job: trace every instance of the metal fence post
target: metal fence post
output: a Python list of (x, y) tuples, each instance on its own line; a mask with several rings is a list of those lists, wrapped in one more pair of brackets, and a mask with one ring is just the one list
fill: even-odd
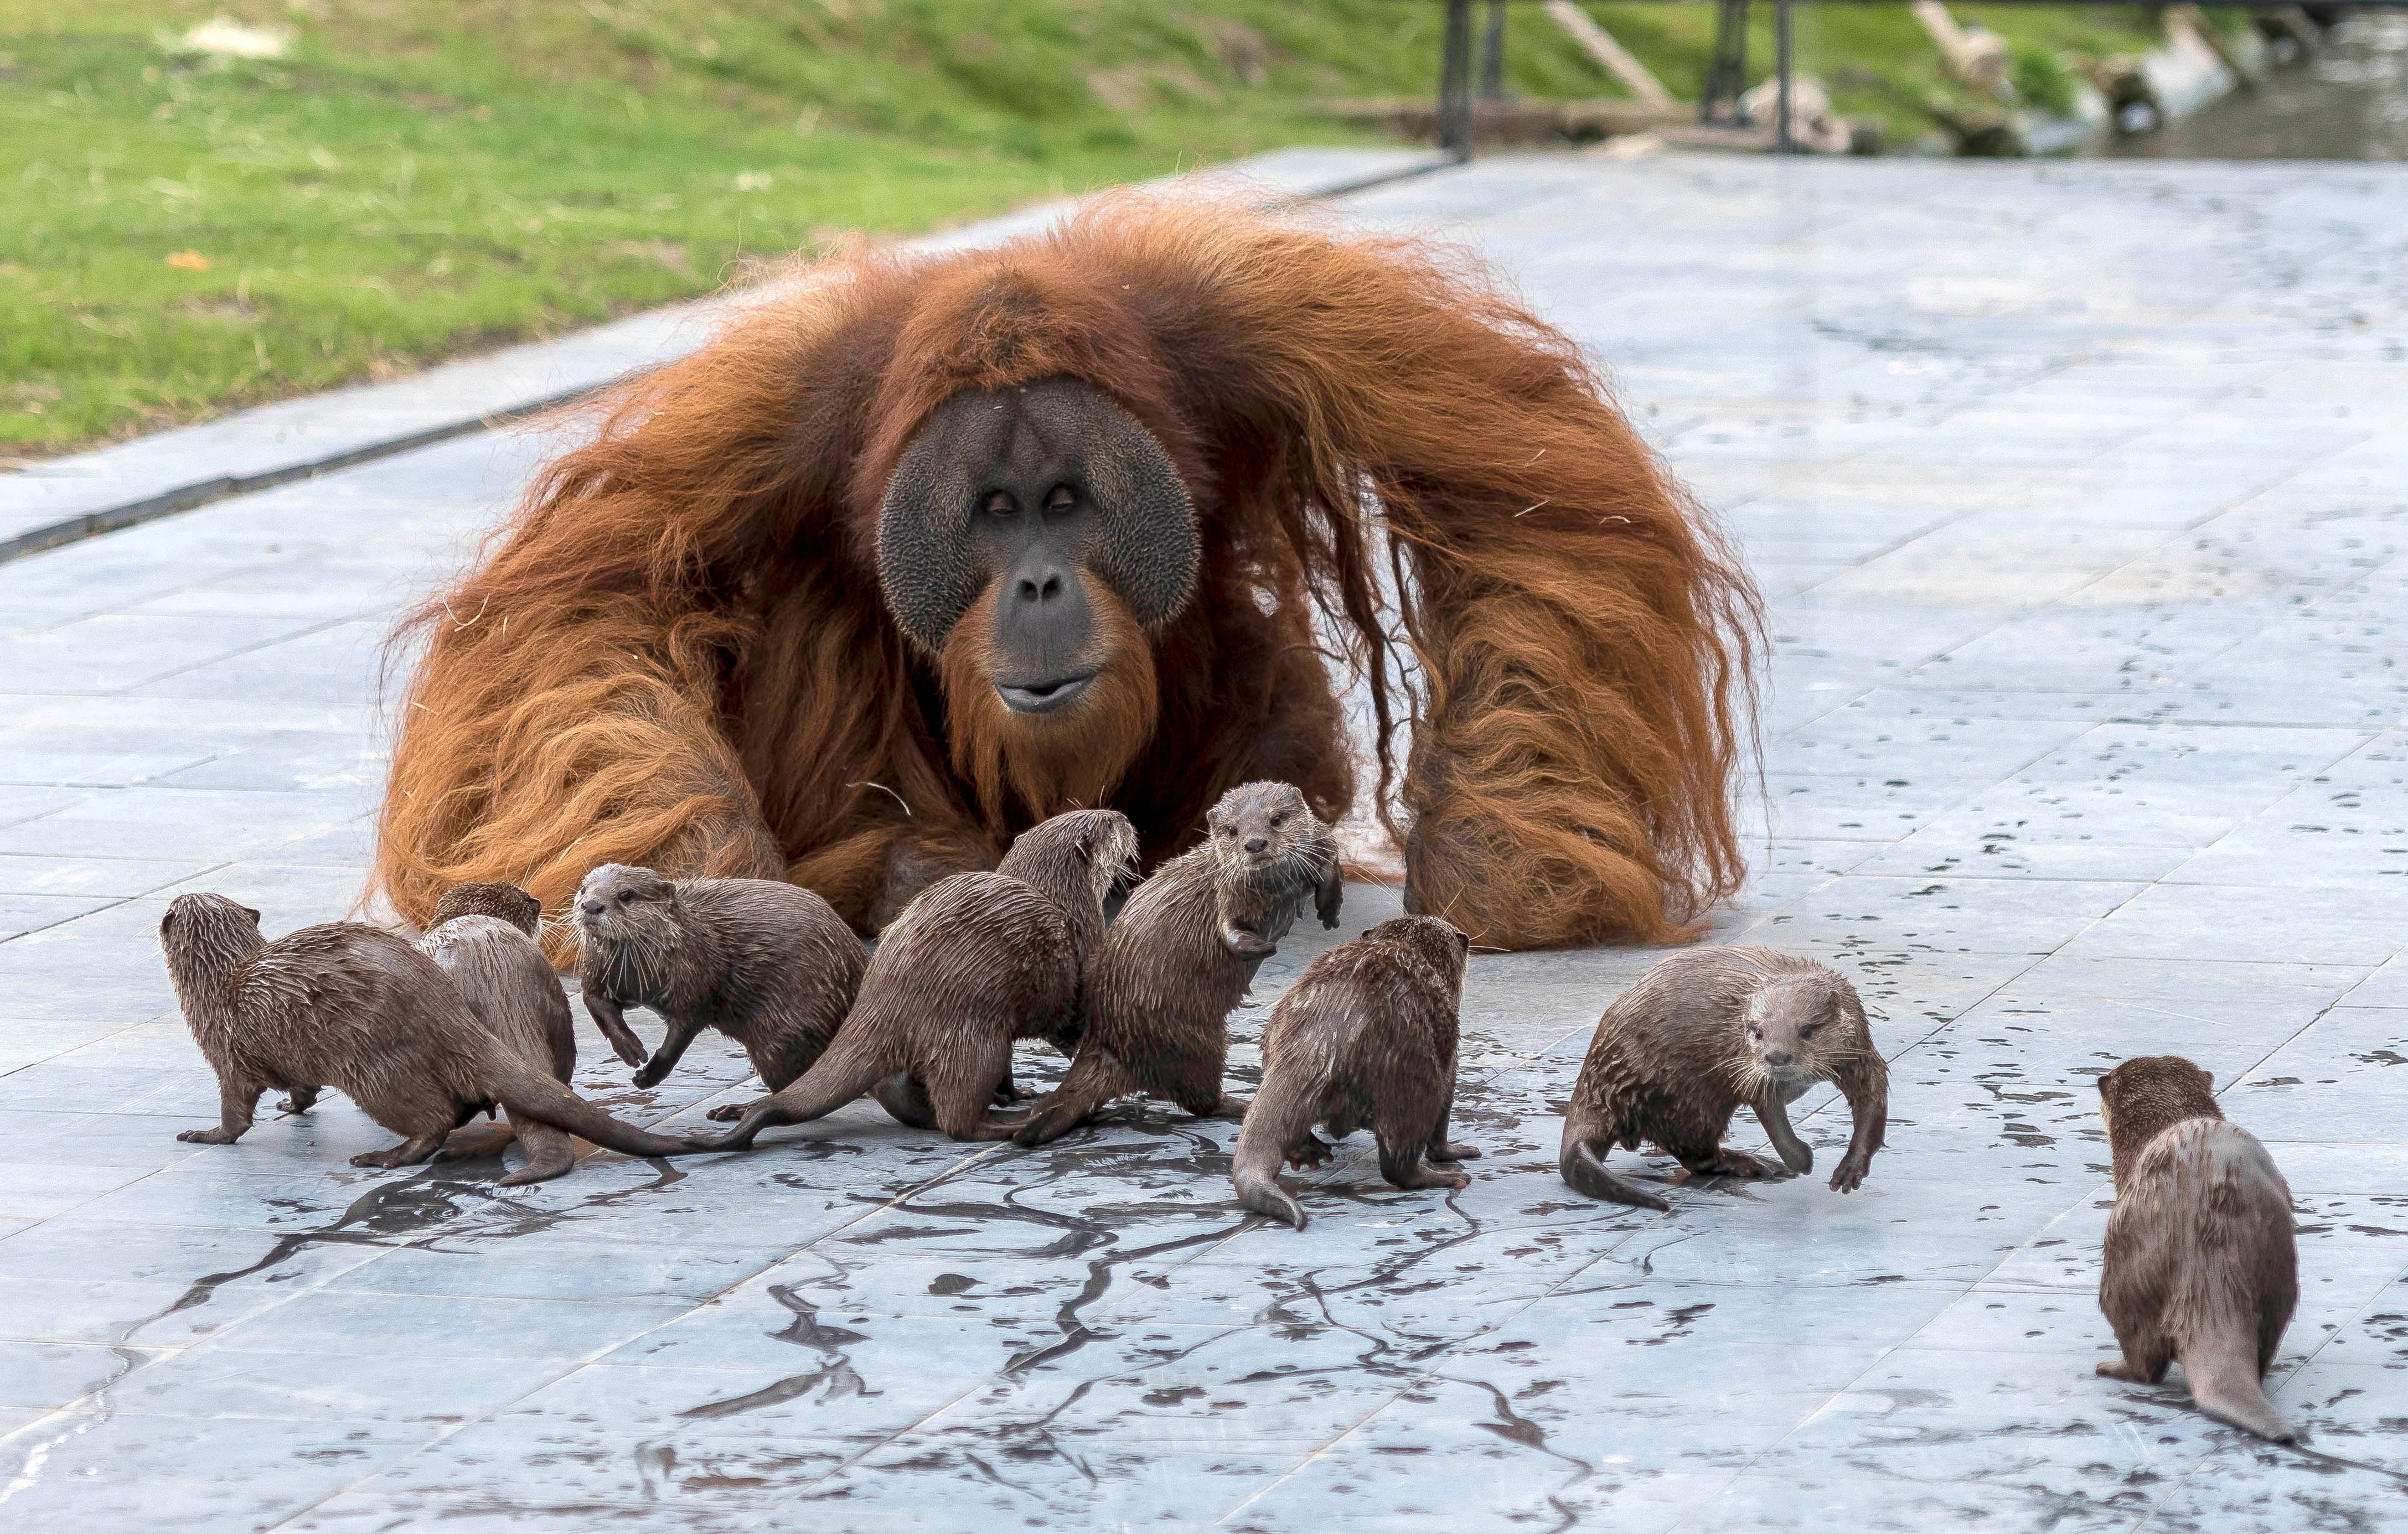
[(1469, 160), (1471, 151), (1471, 0), (1447, 0), (1438, 121), (1440, 148), (1460, 161)]
[(1698, 121), (1709, 125), (1720, 120), (1723, 104), (1729, 103), (1734, 117), (1737, 99), (1746, 89), (1746, 41), (1748, 0), (1720, 0), (1714, 51), (1700, 95)]

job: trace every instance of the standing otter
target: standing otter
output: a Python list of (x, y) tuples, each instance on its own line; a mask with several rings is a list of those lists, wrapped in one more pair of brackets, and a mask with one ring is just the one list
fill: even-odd
[(1116, 812), (1089, 810), (1054, 816), (1017, 838), (996, 872), (949, 874), (923, 890), (882, 934), (852, 1012), (820, 1060), (798, 1082), (746, 1108), (737, 1128), (722, 1136), (688, 1142), (696, 1150), (744, 1149), (766, 1128), (817, 1119), (873, 1090), (894, 1117), (916, 1128), (938, 1128), (959, 1141), (1005, 1139), (1018, 1125), (991, 1117), (989, 1107), (1010, 1074), (1012, 1044), (1017, 1037), (1045, 1037), (1068, 1052), (1079, 1044), (1082, 967), (1105, 930), (1104, 899), (1133, 861), (1138, 849), (1132, 823)]
[(2298, 1277), (2290, 1189), (2260, 1141), (2225, 1119), (2212, 1093), (2212, 1076), (2186, 1059), (2172, 1056), (2130, 1058), (2098, 1079), (2101, 1112), (2110, 1139), (2116, 1200), (2105, 1231), (2100, 1301), (2122, 1348), (2122, 1360), (2097, 1364), (2098, 1376), (2157, 1385), (2178, 1358), (2197, 1407), (2211, 1416), (2275, 1442), (2293, 1442), (2298, 1433), (2264, 1394), (2262, 1384), (2297, 1303)]
[[(800, 1077), (820, 1056), (853, 1001), (867, 964), (861, 942), (819, 895), (779, 881), (735, 878), (668, 879), (649, 869), (607, 863), (589, 872), (575, 896), (580, 987), (586, 1008), (623, 1060), (638, 1067), (634, 1084), (647, 1087), (663, 1081), (704, 1026), (716, 1028), (742, 1044), (755, 1071), (772, 1094)], [(649, 1061), (623, 1015), (628, 1006), (650, 1006), (666, 1021), (667, 1032)], [(735, 1118), (748, 1103), (712, 1110), (714, 1118)]]
[(1382, 1175), (1398, 1188), (1462, 1187), (1469, 1179), (1455, 1163), (1479, 1152), (1447, 1140), (1457, 1058), (1459, 1003), (1469, 937), (1440, 918), (1412, 915), (1384, 922), (1315, 958), (1275, 1006), (1263, 1034), (1261, 1085), (1245, 1113), (1233, 1158), (1232, 1182), (1244, 1206), (1304, 1229), (1307, 1217), (1276, 1175), (1283, 1160), (1300, 1166), (1326, 1161), (1332, 1150), (1312, 1133), (1317, 1122), (1338, 1139), (1369, 1123), (1377, 1138)]
[(1040, 1145), (1068, 1131), (1114, 1097), (1137, 1091), (1176, 1102), (1194, 1115), (1240, 1117), (1245, 1106), (1222, 1090), (1227, 1048), (1226, 1016), (1246, 992), (1254, 970), (1300, 914), (1309, 892), (1326, 926), (1335, 926), (1343, 891), (1333, 840), (1292, 785), (1256, 782), (1228, 791), (1209, 813), (1207, 842), (1162, 866), (1130, 896), (1088, 966), (1085, 1031), (1072, 1065), (1054, 1093), (1036, 1107), (1014, 1136), (1022, 1145)]
[[(512, 884), (479, 883), (455, 886), (437, 901), (434, 925), (417, 945), (450, 975), (485, 1031), (530, 1069), (546, 1072), (565, 1085), (571, 1080), (577, 1059), (573, 1020), (559, 979), (535, 941), (540, 929), (541, 905), (531, 894)], [(521, 1186), (555, 1178), (574, 1169), (575, 1152), (569, 1134), (514, 1111), (508, 1124), (456, 1133), (448, 1140), (437, 1159), (496, 1156), (515, 1138), (527, 1154), (525, 1167), (500, 1179), (501, 1186)]]
[(1277, 952), (1275, 945), (1300, 916), (1309, 894), (1325, 930), (1337, 927), (1344, 890), (1335, 835), (1312, 812), (1299, 788), (1283, 782), (1262, 781), (1242, 785), (1225, 793), (1207, 815), (1208, 841), (1195, 851), (1210, 851), (1221, 939), (1234, 956), (1258, 962)]
[(1844, 1193), (1859, 1187), (1885, 1130), (1887, 1075), (1854, 987), (1827, 966), (1761, 947), (1706, 947), (1673, 954), (1652, 968), (1605, 1011), (1585, 1058), (1567, 1115), (1560, 1154), (1561, 1175), (1570, 1186), (1592, 1197), (1668, 1213), (1670, 1202), (1610, 1172), (1601, 1158), (1617, 1144), (1631, 1150), (1652, 1142), (1695, 1175), (1774, 1176), (1774, 1168), (1721, 1143), (1735, 1109), (1749, 1104), (1791, 1172), (1811, 1172), (1813, 1153), (1793, 1132), (1784, 1109), (1818, 1080), (1837, 1084), (1850, 1105), (1854, 1120), (1851, 1143), (1828, 1186)]
[(354, 1166), (391, 1168), (424, 1161), (438, 1150), (451, 1130), (494, 1104), (634, 1157), (681, 1153), (683, 1143), (633, 1129), (580, 1099), (488, 1034), (438, 963), (391, 931), (360, 924), (334, 923), (304, 928), (269, 944), (261, 935), (258, 914), (219, 895), (193, 893), (173, 901), (160, 926), (166, 965), (189, 1026), (220, 1080), (221, 1127), (180, 1132), (182, 1142), (231, 1144), (251, 1126), (257, 1097), (272, 1086), (312, 1096), (322, 1084), (339, 1088), (374, 1120), (406, 1138), (399, 1146), (352, 1157)]

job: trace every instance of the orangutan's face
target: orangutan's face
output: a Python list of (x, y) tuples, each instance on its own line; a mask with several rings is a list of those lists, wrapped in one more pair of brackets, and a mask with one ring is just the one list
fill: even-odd
[(1185, 608), (1196, 584), (1199, 550), (1192, 504), (1166, 451), (1119, 407), (1082, 383), (1058, 378), (1007, 391), (965, 391), (937, 409), (905, 454), (887, 492), (879, 525), (880, 575), (889, 611), (909, 636), (936, 656), (948, 695), (953, 760), (987, 791), (1010, 784), (1038, 815), (1100, 800), (1152, 733), (1156, 704), (1150, 632), (1157, 632)]

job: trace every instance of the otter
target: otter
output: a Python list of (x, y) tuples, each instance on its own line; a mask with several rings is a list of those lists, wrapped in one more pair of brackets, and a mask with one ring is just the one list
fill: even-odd
[(948, 874), (919, 893), (882, 936), (851, 1014), (820, 1060), (800, 1080), (747, 1108), (734, 1130), (688, 1142), (695, 1150), (743, 1149), (766, 1128), (815, 1120), (871, 1091), (900, 1123), (940, 1129), (956, 1140), (1001, 1140), (1019, 1126), (989, 1112), (1000, 1087), (1009, 1082), (1012, 1044), (1019, 1037), (1045, 1037), (1067, 1054), (1079, 1045), (1082, 968), (1105, 930), (1104, 900), (1136, 859), (1137, 843), (1132, 822), (1116, 812), (1089, 810), (1054, 816), (1017, 837), (995, 872)]
[(179, 1132), (184, 1142), (230, 1145), (251, 1128), (258, 1096), (273, 1086), (309, 1099), (328, 1084), (348, 1094), (373, 1120), (405, 1138), (396, 1147), (353, 1157), (353, 1165), (389, 1169), (424, 1161), (436, 1154), (451, 1130), (494, 1105), (629, 1155), (647, 1158), (682, 1153), (683, 1142), (635, 1129), (578, 1097), (488, 1034), (438, 963), (396, 934), (361, 923), (333, 923), (303, 928), (269, 944), (263, 938), (258, 913), (219, 895), (190, 892), (173, 901), (159, 928), (166, 964), (189, 1027), (220, 1080), (222, 1122), (218, 1128)]
[(1256, 782), (1231, 789), (1208, 813), (1206, 842), (1158, 869), (1129, 897), (1088, 965), (1085, 1030), (1072, 1064), (1056, 1091), (1035, 1106), (1014, 1137), (1023, 1146), (1043, 1144), (1072, 1129), (1111, 1099), (1135, 1091), (1175, 1102), (1197, 1116), (1241, 1117), (1245, 1105), (1222, 1089), (1227, 1049), (1226, 1016), (1246, 992), (1255, 968), (1298, 916), (1310, 893), (1326, 926), (1336, 925), (1343, 894), (1333, 841), (1293, 786)]
[[(589, 872), (575, 896), (575, 922), (580, 947), (580, 982), (586, 1009), (622, 1059), (638, 1067), (634, 1084), (646, 1088), (665, 1079), (703, 1027), (714, 1027), (740, 1044), (769, 1093), (798, 1080), (821, 1055), (852, 1005), (867, 965), (862, 943), (820, 895), (779, 881), (738, 878), (669, 879), (649, 869), (607, 863)], [(650, 1006), (667, 1025), (663, 1043), (649, 1058), (623, 1016), (629, 1006)], [(713, 1109), (714, 1118), (738, 1117), (751, 1103)]]
[[(485, 1031), (524, 1064), (566, 1085), (572, 1078), (577, 1058), (573, 1020), (559, 979), (537, 942), (541, 923), (541, 903), (520, 887), (499, 882), (455, 885), (437, 901), (432, 927), (417, 945), (450, 975)], [(445, 1143), (437, 1159), (496, 1157), (515, 1139), (527, 1154), (524, 1167), (500, 1179), (501, 1186), (522, 1186), (555, 1178), (572, 1171), (576, 1155), (570, 1135), (515, 1111), (506, 1125), (456, 1132)]]
[(1631, 1150), (1652, 1142), (1695, 1175), (1776, 1176), (1775, 1168), (1721, 1143), (1736, 1108), (1750, 1104), (1790, 1172), (1810, 1172), (1813, 1155), (1789, 1126), (1785, 1107), (1819, 1080), (1837, 1084), (1852, 1109), (1854, 1134), (1828, 1186), (1845, 1194), (1861, 1186), (1871, 1158), (1883, 1145), (1886, 1121), (1887, 1071), (1872, 1042), (1860, 1000), (1847, 980), (1824, 965), (1761, 947), (1708, 947), (1673, 954), (1652, 968), (1605, 1011), (1584, 1058), (1566, 1117), (1560, 1155), (1560, 1174), (1570, 1186), (1592, 1197), (1667, 1213), (1670, 1202), (1609, 1171), (1601, 1158), (1617, 1144)]
[(2296, 1305), (2299, 1289), (2291, 1190), (2258, 1139), (2226, 1121), (2212, 1092), (2212, 1076), (2186, 1058), (2169, 1056), (2130, 1058), (2098, 1079), (2101, 1113), (2109, 1137), (2116, 1198), (2105, 1232), (2100, 1302), (2122, 1349), (2122, 1359), (2096, 1365), (2098, 1376), (2156, 1385), (2178, 1359), (2197, 1407), (2208, 1415), (2273, 1442), (2293, 1442), (2298, 1431), (2267, 1398), (2262, 1385)]
[(1376, 1136), (1383, 1176), (1398, 1188), (1463, 1187), (1469, 1179), (1457, 1163), (1480, 1153), (1448, 1139), (1457, 1058), (1459, 1005), (1469, 937), (1440, 917), (1411, 916), (1388, 920), (1317, 957), (1276, 1004), (1263, 1034), (1261, 1085), (1244, 1115), (1232, 1162), (1232, 1184), (1245, 1207), (1304, 1229), (1307, 1216), (1277, 1177), (1283, 1160), (1300, 1167), (1328, 1160), (1332, 1148), (1312, 1133), (1317, 1122), (1339, 1140), (1368, 1123)]
[(1276, 944), (1300, 916), (1309, 895), (1325, 930), (1337, 927), (1344, 890), (1335, 835), (1312, 812), (1298, 788), (1283, 782), (1262, 781), (1241, 785), (1225, 793), (1207, 815), (1207, 842), (1196, 851), (1210, 851), (1221, 941), (1233, 956), (1253, 961), (1251, 969), (1277, 952)]

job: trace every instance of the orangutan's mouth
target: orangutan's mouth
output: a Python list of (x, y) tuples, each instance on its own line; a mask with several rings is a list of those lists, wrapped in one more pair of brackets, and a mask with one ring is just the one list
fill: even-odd
[(1073, 702), (1086, 690), (1097, 674), (1094, 669), (1085, 672), (1041, 682), (1016, 685), (997, 682), (995, 688), (1006, 705), (1015, 713), (1039, 715), (1059, 710)]

